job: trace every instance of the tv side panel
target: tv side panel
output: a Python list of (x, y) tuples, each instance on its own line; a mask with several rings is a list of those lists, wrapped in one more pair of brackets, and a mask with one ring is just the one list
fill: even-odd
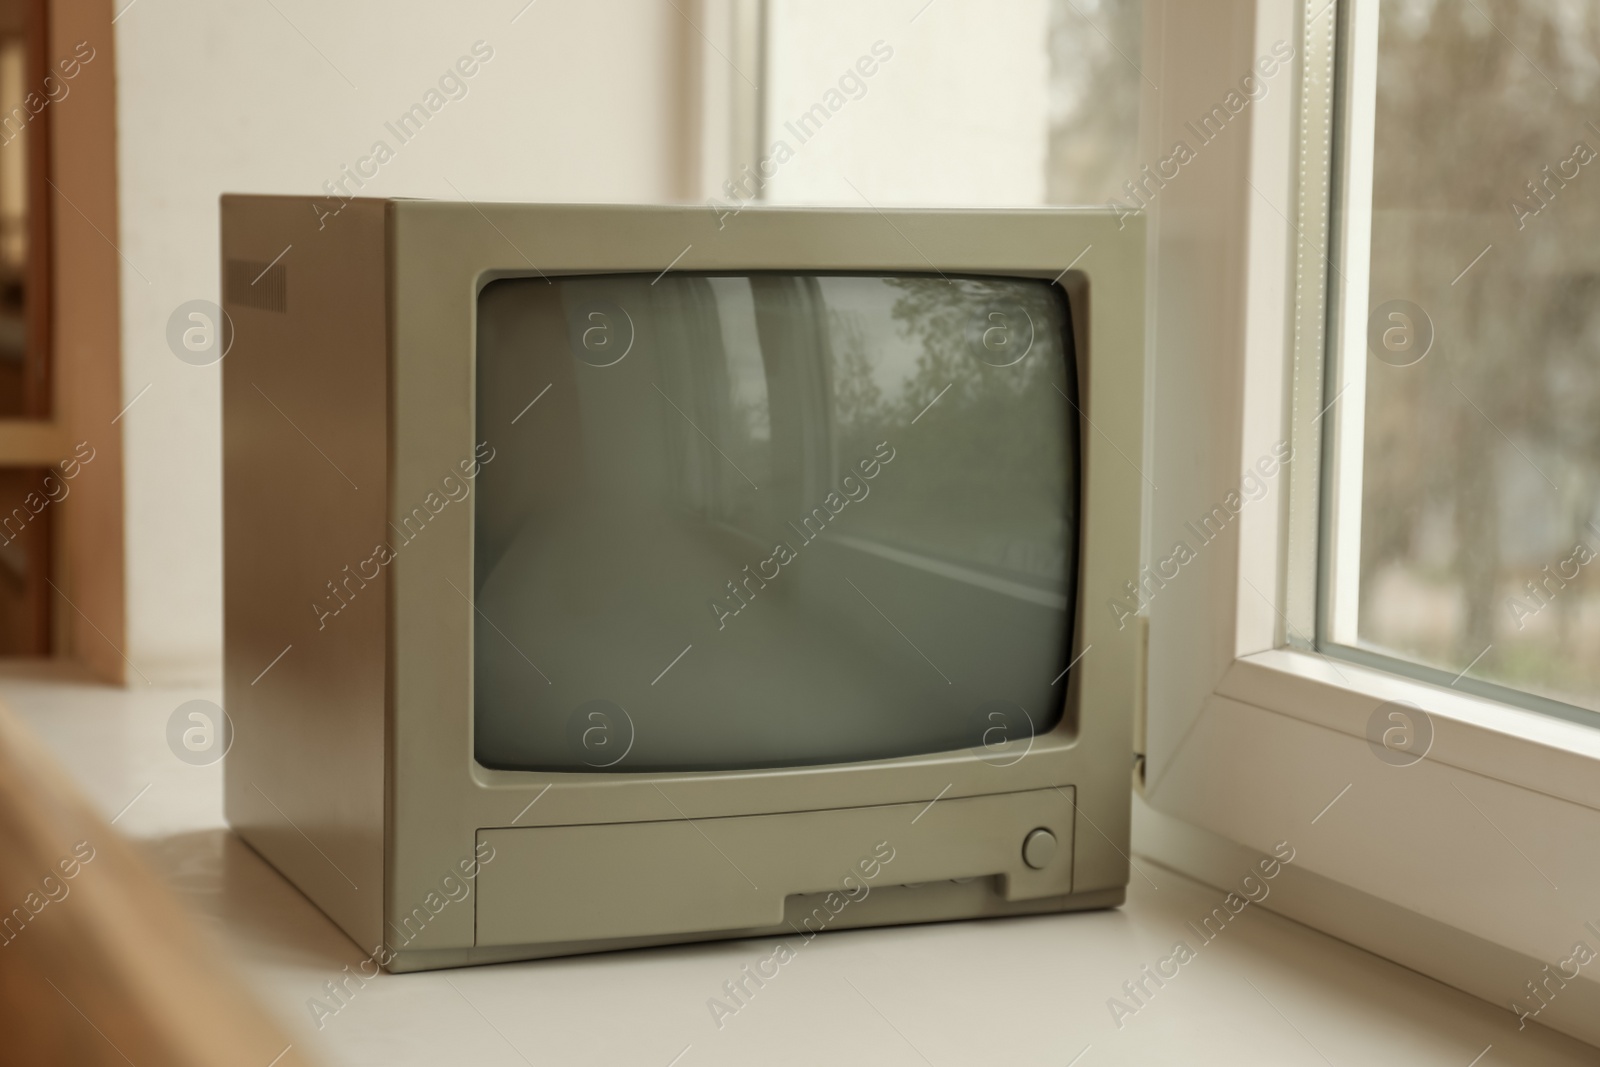
[(234, 331), (223, 365), (224, 704), (235, 733), (224, 767), (226, 816), (232, 828), (364, 948), (372, 949), (383, 936), (387, 571), (374, 549), (388, 539), (386, 236), (384, 202), (353, 200), (334, 216), (320, 217), (309, 197), (225, 196), (221, 206), (223, 305)]

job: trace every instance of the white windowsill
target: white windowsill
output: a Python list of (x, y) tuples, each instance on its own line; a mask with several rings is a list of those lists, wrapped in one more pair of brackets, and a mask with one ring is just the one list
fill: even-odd
[[(1294, 861), (1275, 879), (1264, 907), (1249, 907), (1209, 946), (1193, 932), (1261, 856), (1236, 847), (1200, 885), (1136, 856), (1127, 905), (1117, 910), (838, 932), (818, 938), (719, 1029), (706, 1003), (774, 948), (774, 939), (716, 942), (399, 975), (349, 983), (336, 1013), (318, 1016), (309, 1007), (362, 951), (223, 824), (220, 765), (192, 767), (169, 753), (163, 728), (174, 707), (193, 697), (217, 698), (217, 691), (106, 687), (65, 666), (22, 664), (0, 669), (0, 699), (37, 733), (97, 808), (131, 839), (197, 922), (203, 924), (266, 1010), (288, 1029), (296, 1051), (325, 1064), (624, 1062), (702, 1067), (719, 1064), (908, 1063), (1030, 1063), (1227, 1065), (1258, 1062), (1420, 1063), (1478, 1066), (1571, 1067), (1593, 1062), (1594, 1050), (1543, 1025), (1518, 1030), (1514, 1015), (1345, 944), (1336, 923), (1331, 937), (1272, 913), (1316, 920), (1316, 885)], [(1176, 938), (1187, 938), (1197, 957), (1118, 1027), (1108, 1001), (1132, 1003), (1123, 987), (1169, 952)], [(1594, 1001), (1570, 986), (1558, 1003), (1588, 1008)], [(1347, 913), (1363, 927), (1383, 921), (1371, 908)], [(85, 1041), (100, 1040), (84, 1022)], [(997, 1039), (996, 1018), (1009, 1023)]]

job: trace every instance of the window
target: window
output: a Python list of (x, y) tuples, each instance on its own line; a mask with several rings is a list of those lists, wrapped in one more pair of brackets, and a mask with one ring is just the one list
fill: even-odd
[[(1149, 563), (1182, 538), (1206, 543), (1139, 607), (1148, 627), (1146, 719), (1132, 850), (1224, 886), (1256, 854), (1293, 841), (1298, 887), (1267, 906), (1476, 995), (1503, 1005), (1581, 928), (1568, 901), (1596, 884), (1593, 854), (1573, 845), (1600, 835), (1600, 739), (1571, 685), (1552, 698), (1496, 656), (1499, 633), (1471, 643), (1463, 603), (1470, 581), (1454, 553), (1455, 498), (1464, 499), (1463, 524), (1488, 511), (1498, 571), (1511, 556), (1511, 529), (1535, 532), (1584, 481), (1576, 464), (1597, 452), (1565, 405), (1585, 404), (1575, 328), (1554, 331), (1568, 300), (1582, 307), (1584, 209), (1562, 220), (1562, 204), (1581, 204), (1590, 163), (1525, 221), (1508, 204), (1594, 133), (1594, 4), (1457, 0), (1212, 0), (1146, 7), (1144, 99), (1145, 151), (1196, 137), (1187, 125), (1269, 58), (1292, 49), (1291, 71), (1204, 145), (1150, 203), (1147, 338), (1150, 342)], [(1412, 582), (1442, 588), (1447, 626), (1426, 645), (1383, 625), (1420, 596), (1389, 594), (1377, 559)], [(1538, 1020), (1594, 1043), (1600, 1035), (1575, 996)], [(1493, 462), (1495, 503), (1480, 503), (1451, 480), (1457, 470), (1482, 477)], [(1477, 466), (1457, 458), (1469, 415), (1487, 427), (1468, 443), (1494, 455)], [(1220, 535), (1197, 538), (1188, 525), (1220, 508), (1234, 513)], [(1294, 452), (1263, 496), (1258, 472), (1287, 440)], [(1433, 345), (1416, 344), (1420, 315), (1380, 305), (1400, 298), (1426, 309)], [(1410, 524), (1386, 557), (1376, 555), (1383, 522)], [(1527, 454), (1565, 493), (1507, 467)], [(1516, 589), (1502, 569), (1492, 595), (1500, 610)], [(1401, 488), (1383, 486), (1402, 462), (1419, 468)], [(1564, 651), (1575, 666), (1582, 633), (1575, 623)], [(1529, 323), (1548, 328), (1530, 355)], [(1560, 597), (1528, 623), (1557, 618)], [(1473, 63), (1452, 71), (1445, 58), (1466, 55)], [(1523, 246), (1544, 221), (1560, 225)]]
[(1568, 0), (1394, 0), (1379, 6), (1374, 99), (1369, 114), (1354, 106), (1345, 129), (1347, 228), (1359, 231), (1333, 281), (1345, 303), (1335, 344), (1340, 364), (1325, 399), (1338, 398), (1330, 430), (1321, 647), (1428, 680), (1593, 723), (1600, 706), (1600, 435), (1600, 212), (1600, 7)]
[(1141, 0), (1063, 0), (1005, 5), (919, 0), (880, 5), (843, 0), (770, 0), (767, 9), (763, 126), (767, 180), (759, 183), (758, 196), (773, 201), (885, 206), (889, 204), (1104, 205), (1140, 176), (1137, 154), (1141, 80)]

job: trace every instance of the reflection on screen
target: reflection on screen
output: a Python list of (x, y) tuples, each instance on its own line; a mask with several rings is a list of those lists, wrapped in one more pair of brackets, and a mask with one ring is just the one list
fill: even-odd
[(717, 276), (674, 273), (494, 281), (479, 301), (477, 435), (496, 450), (479, 475), (475, 501), (475, 742), (478, 761), (494, 768), (582, 771), (712, 770), (846, 762), (970, 748), (996, 763), (1012, 762), (1061, 718), (1077, 552), (1079, 456), (1069, 310), (1062, 292), (1044, 281), (957, 277), (762, 274)]

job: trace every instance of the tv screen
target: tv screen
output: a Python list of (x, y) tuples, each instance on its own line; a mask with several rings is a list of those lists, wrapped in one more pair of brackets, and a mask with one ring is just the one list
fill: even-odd
[(1080, 469), (1077, 385), (1068, 299), (1048, 281), (950, 274), (670, 273), (499, 279), (478, 298), (476, 418), (480, 465), (474, 490), (474, 714), (476, 759), (489, 768), (574, 772), (710, 771), (843, 763), (969, 748), (1019, 759), (1031, 737), (1056, 727), (1063, 707), (1074, 603)]

